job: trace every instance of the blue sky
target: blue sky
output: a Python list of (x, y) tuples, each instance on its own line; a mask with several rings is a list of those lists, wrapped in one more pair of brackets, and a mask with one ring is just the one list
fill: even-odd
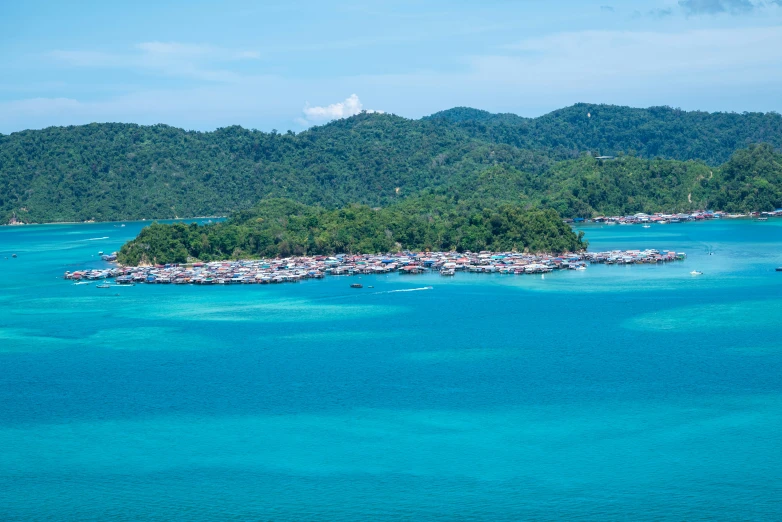
[(188, 1), (76, 2), (26, 0), (0, 4), (0, 133), (49, 126), (111, 121), (170, 124), (190, 129), (208, 130), (234, 124), (265, 130), (298, 130), (364, 109), (417, 117), (459, 105), (533, 117), (578, 101), (638, 106), (664, 105), (711, 111), (782, 111), (782, 0), (718, 0), (564, 1), (549, 0), (313, 1), (257, 2), (238, 0), (219, 2)]

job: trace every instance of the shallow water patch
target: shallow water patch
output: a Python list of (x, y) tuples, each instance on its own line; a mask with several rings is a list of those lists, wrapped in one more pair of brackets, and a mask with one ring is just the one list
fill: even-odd
[(622, 326), (630, 330), (683, 332), (700, 331), (727, 330), (750, 330), (779, 328), (782, 315), (782, 300), (770, 300), (766, 301), (746, 301), (734, 303), (727, 303), (705, 304), (672, 308), (648, 313), (633, 317), (625, 321)]
[(408, 352), (400, 355), (401, 358), (418, 362), (464, 362), (514, 357), (519, 356), (521, 352), (504, 349), (479, 348), (467, 348), (463, 349), (452, 349)]
[(184, 333), (175, 328), (155, 327), (136, 327), (132, 328), (113, 328), (103, 329), (87, 337), (85, 341), (92, 345), (112, 350), (143, 351), (170, 351), (175, 350), (180, 351), (209, 349), (210, 345), (206, 340), (195, 334)]
[(0, 328), (0, 353), (40, 352), (61, 349), (79, 344), (75, 340), (66, 338), (44, 335), (40, 332), (32, 329), (18, 328)]
[[(148, 308), (144, 313), (155, 318), (195, 321), (273, 322), (277, 323), (307, 321), (335, 321), (352, 320), (396, 314), (404, 311), (403, 307), (387, 305), (325, 304), (313, 300), (265, 302), (241, 301), (224, 301), (218, 302), (205, 300), (200, 302), (182, 303), (178, 306), (158, 306)], [(135, 316), (135, 310), (123, 310), (119, 313)]]

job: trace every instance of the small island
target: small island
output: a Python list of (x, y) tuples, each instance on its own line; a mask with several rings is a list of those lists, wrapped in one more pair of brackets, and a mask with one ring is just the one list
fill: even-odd
[(508, 252), (556, 254), (584, 251), (587, 245), (582, 232), (576, 233), (555, 210), (527, 208), (516, 205), (491, 205), (477, 201), (452, 202), (442, 197), (431, 196), (408, 199), (385, 208), (373, 208), (363, 205), (332, 209), (306, 205), (287, 199), (265, 199), (253, 208), (235, 213), (224, 222), (202, 225), (194, 224), (154, 224), (142, 230), (137, 238), (122, 246), (116, 259), (122, 266), (134, 266), (178, 263), (280, 258), (296, 256), (331, 256), (337, 254), (373, 254), (404, 251), (437, 252)]
[(322, 278), (326, 276), (397, 273), (411, 275), (433, 272), (452, 277), (458, 272), (516, 274), (543, 274), (557, 270), (585, 270), (588, 263), (624, 264), (661, 263), (685, 259), (684, 254), (665, 250), (631, 250), (596, 253), (587, 252), (583, 232), (576, 233), (555, 210), (526, 209), (513, 205), (485, 208), (476, 203), (449, 204), (445, 200), (432, 197), (409, 200), (383, 209), (358, 205), (332, 210), (309, 206), (285, 199), (265, 200), (252, 209), (236, 213), (224, 222), (205, 224), (153, 224), (140, 232), (137, 238), (125, 244), (117, 254), (103, 255), (104, 261), (118, 261), (120, 267), (101, 270), (67, 272), (64, 277), (80, 284), (90, 280), (113, 278), (119, 286), (140, 283), (216, 285), (280, 283)]

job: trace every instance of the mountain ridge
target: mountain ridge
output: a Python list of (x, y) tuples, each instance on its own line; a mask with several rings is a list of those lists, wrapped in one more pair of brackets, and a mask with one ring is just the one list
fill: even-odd
[[(0, 136), (0, 221), (7, 221), (15, 214), (24, 222), (145, 219), (224, 214), (250, 207), (266, 197), (289, 197), (305, 203), (334, 208), (356, 203), (382, 207), (428, 190), (468, 198), (475, 191), (505, 202), (554, 206), (565, 215), (590, 210), (603, 211), (597, 199), (585, 205), (578, 194), (564, 196), (568, 179), (592, 175), (592, 164), (577, 162), (588, 153), (638, 158), (641, 162), (625, 162), (627, 180), (619, 184), (640, 194), (618, 194), (611, 208), (630, 209), (653, 204), (653, 194), (666, 196), (643, 177), (652, 171), (643, 162), (682, 162), (677, 166), (658, 164), (668, 182), (678, 186), (693, 179), (687, 172), (708, 167), (717, 172), (717, 181), (705, 191), (701, 202), (718, 201), (729, 207), (735, 203), (729, 196), (718, 198), (720, 169), (738, 151), (766, 142), (771, 155), (782, 146), (782, 116), (776, 113), (710, 113), (681, 111), (665, 107), (640, 109), (609, 105), (577, 104), (534, 119), (457, 107), (416, 121), (391, 114), (364, 113), (299, 132), (271, 133), (231, 126), (211, 131), (187, 131), (173, 126), (108, 123), (31, 130)], [(758, 179), (731, 178), (743, 200), (761, 202), (776, 201), (776, 160), (765, 160), (769, 166)], [(500, 177), (484, 175), (499, 167), (513, 180), (511, 185), (501, 185)], [(755, 189), (764, 193), (757, 197), (747, 195)], [(601, 182), (618, 179), (613, 172)], [(576, 169), (559, 166), (575, 161)], [(559, 179), (557, 188), (549, 180)], [(675, 206), (687, 204), (677, 199)]]

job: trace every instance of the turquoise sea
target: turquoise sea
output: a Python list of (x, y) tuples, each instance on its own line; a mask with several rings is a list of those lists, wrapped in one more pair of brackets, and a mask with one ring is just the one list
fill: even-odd
[(462, 274), (455, 276), (363, 276), (364, 290), (349, 289), (352, 278), (337, 277), (286, 285), (210, 287), (139, 286), (106, 290), (61, 280), (64, 270), (101, 265), (97, 251), (112, 251), (137, 234), (144, 223), (0, 227), (0, 518), (4, 520), (655, 520), (782, 520), (782, 272), (782, 219), (768, 222), (732, 221), (652, 226), (583, 226), (592, 249), (647, 247), (687, 252), (688, 261), (657, 266), (591, 266), (588, 270), (533, 276)]

